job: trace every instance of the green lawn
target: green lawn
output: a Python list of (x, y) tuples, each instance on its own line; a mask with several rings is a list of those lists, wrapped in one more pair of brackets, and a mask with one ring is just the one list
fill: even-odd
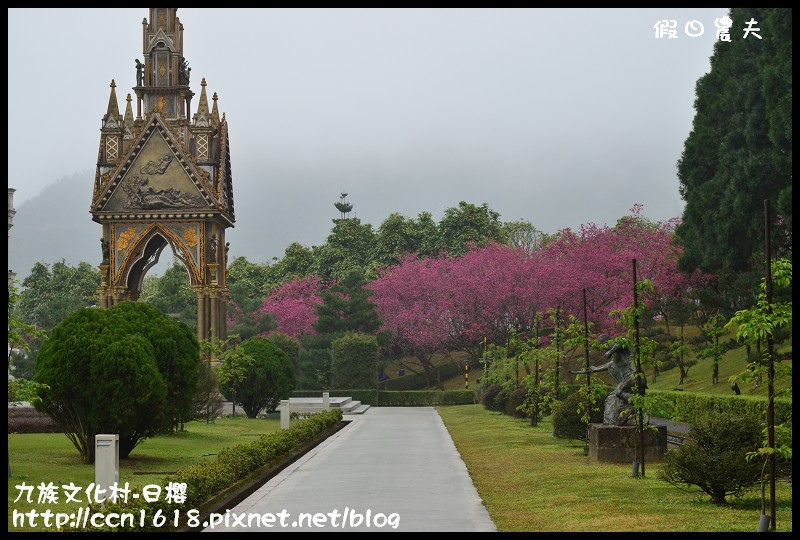
[[(738, 348), (725, 353), (719, 363), (719, 381), (716, 385), (712, 385), (712, 377), (713, 363), (710, 359), (701, 361), (696, 365), (689, 368), (687, 377), (682, 385), (678, 385), (680, 371), (676, 368), (662, 372), (655, 383), (650, 382), (652, 378), (652, 369), (648, 370), (648, 384), (650, 389), (667, 390), (680, 389), (684, 391), (714, 394), (733, 395), (728, 378), (741, 373), (747, 365), (745, 348)], [(738, 382), (742, 395), (768, 397), (766, 378), (759, 387), (752, 383)], [(792, 384), (791, 376), (777, 378), (775, 382), (776, 392), (790, 396)], [(777, 345), (776, 353), (786, 353), (791, 354), (791, 341)], [(786, 367), (792, 368), (792, 359), (776, 362), (776, 371)]]
[[(712, 394), (733, 395), (728, 378), (744, 371), (747, 365), (745, 348), (742, 347), (725, 352), (719, 364), (719, 383), (712, 384), (713, 363), (711, 359), (700, 360), (697, 364), (688, 368), (688, 374), (682, 385), (678, 385), (680, 372), (677, 367), (660, 373), (655, 382), (652, 381), (653, 371), (650, 367), (645, 369), (648, 379), (648, 388), (659, 390), (678, 390)], [(579, 369), (583, 367), (584, 358), (582, 349), (578, 349), (571, 360), (566, 360), (561, 367), (561, 381), (567, 384), (575, 383), (575, 376), (567, 373), (567, 369)], [(742, 395), (767, 397), (767, 384), (764, 380), (761, 385), (738, 382)], [(791, 396), (792, 380), (790, 376), (775, 379), (775, 391), (780, 396)], [(463, 375), (459, 375), (444, 382), (444, 389), (449, 390), (460, 390), (465, 388), (465, 379)], [(470, 389), (479, 387), (478, 381), (482, 375), (481, 370), (474, 370), (469, 375)], [(791, 341), (789, 340), (776, 346), (776, 354), (791, 354), (792, 348)], [(776, 363), (776, 371), (786, 367), (791, 368), (792, 358)], [(592, 375), (599, 377), (609, 384), (615, 384), (607, 373)], [(520, 362), (519, 381), (525, 377), (524, 368)], [(595, 359), (598, 353), (593, 353)]]
[[(254, 437), (280, 430), (280, 419), (250, 419), (238, 417), (217, 419), (215, 423), (195, 422), (187, 423), (185, 431), (146, 440), (136, 447), (128, 459), (120, 459), (120, 484), (129, 483), (132, 488), (158, 483), (165, 475), (215, 457), (221, 449), (251, 441)], [(24, 512), (35, 508), (40, 511), (67, 512), (74, 511), (85, 504), (65, 503), (63, 492), (57, 504), (37, 504), (38, 489), (33, 490), (33, 504), (26, 503), (24, 495), (15, 501), (20, 495), (19, 485), (37, 486), (52, 482), (62, 492), (60, 486), (72, 484), (85, 488), (95, 481), (95, 466), (83, 464), (77, 451), (64, 434), (9, 434), (9, 461), (13, 475), (8, 480), (8, 530), (23, 530), (36, 531), (40, 529), (13, 527), (12, 518), (14, 509)]]
[[(704, 493), (688, 493), (656, 478), (661, 464), (645, 463), (646, 478), (632, 478), (630, 464), (600, 463), (583, 456), (584, 442), (557, 439), (552, 436), (552, 424), (547, 420), (532, 428), (527, 421), (485, 410), (482, 405), (442, 406), (437, 408), (492, 518), (501, 532), (754, 532), (760, 516), (760, 491), (756, 489), (739, 499), (730, 499), (727, 506), (712, 505)], [(779, 481), (777, 491), (777, 531), (792, 531), (792, 493), (790, 484)]]

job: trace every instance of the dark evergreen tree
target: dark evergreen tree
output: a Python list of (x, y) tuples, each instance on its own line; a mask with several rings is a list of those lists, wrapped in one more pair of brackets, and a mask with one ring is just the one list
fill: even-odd
[(40, 392), (41, 401), (35, 405), (54, 419), (79, 451), (85, 463), (94, 463), (94, 436), (101, 433), (115, 433), (120, 435), (120, 457), (127, 458), (136, 445), (155, 434), (173, 429), (177, 421), (189, 420), (196, 389), (200, 358), (198, 341), (188, 326), (167, 316), (151, 305), (137, 302), (122, 302), (108, 309), (82, 308), (70, 314), (54, 328), (50, 337), (41, 346), (34, 381), (46, 385)]
[(372, 266), (372, 256), (375, 239), (375, 235), (371, 224), (364, 224), (357, 218), (334, 220), (334, 225), (324, 245), (313, 248), (313, 254), (314, 262), (310, 270), (324, 280), (329, 281), (341, 278), (351, 271), (357, 271), (363, 273)]
[[(341, 219), (347, 219), (350, 211), (352, 211), (353, 205), (346, 201), (347, 193), (340, 193), (340, 201), (334, 204), (335, 208), (340, 211)], [(333, 221), (336, 222), (336, 220)]]
[[(777, 213), (773, 218), (773, 251), (779, 256), (791, 253), (792, 121), (792, 33), (791, 8), (733, 8), (730, 12), (733, 39), (729, 42), (718, 41), (714, 46), (710, 71), (697, 81), (693, 127), (677, 165), (681, 195), (686, 203), (681, 223), (675, 232), (686, 249), (680, 265), (685, 270), (700, 269), (721, 275), (721, 286), (730, 286), (736, 283), (734, 275), (760, 270), (765, 231), (764, 199), (771, 200)], [(760, 39), (751, 34), (744, 39), (743, 31), (748, 25), (759, 28)], [(732, 296), (753, 296), (752, 290), (733, 291)]]
[(375, 310), (375, 305), (368, 299), (373, 294), (371, 290), (364, 288), (365, 281), (362, 274), (357, 271), (350, 271), (340, 280), (331, 287), (321, 293), (323, 303), (317, 307), (318, 319), (314, 324), (314, 328), (318, 334), (330, 335), (334, 339), (349, 331), (365, 334), (374, 335), (380, 327), (382, 323)]
[[(322, 303), (317, 308), (318, 317), (313, 326), (316, 333), (303, 336), (304, 349), (301, 353), (301, 362), (302, 370), (306, 375), (303, 384), (328, 386), (331, 381), (331, 362), (330, 349), (333, 341), (349, 332), (371, 335), (376, 335), (382, 324), (382, 320), (378, 316), (374, 305), (368, 298), (373, 294), (371, 290), (364, 288), (365, 281), (363, 275), (358, 270), (351, 270), (340, 280), (328, 289), (321, 293)], [(381, 345), (388, 341), (385, 336), (377, 336)]]

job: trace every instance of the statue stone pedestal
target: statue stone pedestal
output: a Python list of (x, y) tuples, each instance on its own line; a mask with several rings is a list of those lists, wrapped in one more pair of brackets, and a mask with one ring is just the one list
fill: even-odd
[[(619, 426), (593, 423), (589, 425), (589, 456), (598, 461), (631, 463), (639, 460), (637, 451), (640, 441), (636, 426)], [(644, 432), (644, 454), (645, 462), (658, 462), (663, 461), (667, 448), (667, 433), (666, 426), (646, 425)]]

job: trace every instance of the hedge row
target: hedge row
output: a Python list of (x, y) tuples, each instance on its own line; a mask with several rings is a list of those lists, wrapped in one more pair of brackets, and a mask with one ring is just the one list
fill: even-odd
[[(656, 411), (658, 416), (668, 417), (674, 421), (690, 423), (712, 411), (737, 416), (753, 414), (766, 418), (768, 402), (766, 398), (753, 396), (713, 395), (667, 391), (648, 390), (646, 395), (655, 397), (664, 410)], [(791, 400), (776, 398), (774, 403), (775, 419), (776, 423), (790, 423), (792, 418), (792, 404)]]
[(29, 406), (8, 406), (8, 433), (60, 433), (62, 431), (48, 414), (40, 412)]
[[(471, 390), (463, 390), (431, 391), (425, 390), (389, 391), (368, 389), (348, 390), (334, 390), (329, 391), (329, 396), (344, 397), (349, 397), (362, 403), (372, 406), (383, 407), (396, 406), (400, 407), (405, 406), (464, 405), (478, 403), (476, 393)], [(291, 397), (321, 397), (322, 391), (293, 391)]]
[(377, 406), (424, 406), (447, 405), (464, 405), (477, 403), (476, 392), (468, 390), (428, 391), (422, 390), (411, 390), (407, 391), (377, 391)]
[[(215, 460), (194, 465), (163, 478), (161, 482), (162, 494), (156, 502), (146, 502), (143, 498), (129, 499), (128, 503), (107, 503), (90, 505), (90, 512), (117, 513), (127, 512), (139, 516), (144, 509), (146, 517), (143, 527), (138, 522), (132, 527), (103, 528), (89, 527), (84, 531), (130, 532), (143, 531), (163, 532), (176, 529), (171, 524), (176, 509), (184, 520), (178, 528), (185, 527), (186, 511), (197, 508), (202, 513), (221, 500), (223, 494), (254, 479), (295, 451), (299, 450), (323, 432), (332, 428), (342, 420), (342, 412), (337, 409), (316, 414), (283, 430), (264, 435), (251, 442), (223, 449)], [(181, 504), (168, 501), (165, 496), (166, 486), (171, 483), (186, 483), (186, 500)], [(153, 524), (154, 516), (167, 516), (166, 522), (159, 527)]]

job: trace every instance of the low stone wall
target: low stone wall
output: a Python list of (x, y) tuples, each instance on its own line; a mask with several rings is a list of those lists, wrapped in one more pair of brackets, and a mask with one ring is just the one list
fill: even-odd
[[(632, 463), (639, 460), (637, 451), (640, 441), (640, 436), (636, 426), (617, 426), (601, 424), (589, 424), (589, 456), (599, 461)], [(667, 431), (666, 426), (645, 425), (644, 436), (644, 456), (645, 462), (659, 462), (664, 460), (667, 448)]]

